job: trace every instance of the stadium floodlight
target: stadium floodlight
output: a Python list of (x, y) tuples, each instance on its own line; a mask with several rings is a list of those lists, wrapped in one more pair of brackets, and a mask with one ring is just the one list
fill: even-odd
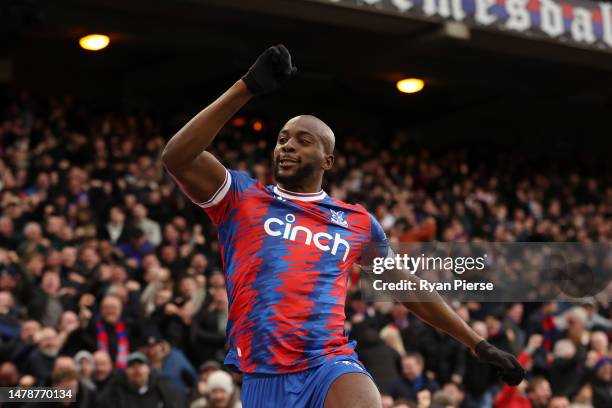
[(396, 85), (398, 90), (403, 93), (416, 93), (420, 91), (424, 88), (424, 82), (422, 79), (414, 78), (406, 78), (398, 81)]
[(90, 34), (83, 37), (79, 39), (79, 44), (83, 49), (91, 51), (98, 51), (103, 49), (107, 47), (110, 42), (110, 38), (106, 35), (100, 34)]

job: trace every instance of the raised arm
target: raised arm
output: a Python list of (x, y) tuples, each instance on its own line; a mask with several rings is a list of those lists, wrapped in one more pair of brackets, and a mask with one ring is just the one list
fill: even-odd
[(223, 165), (210, 153), (206, 150), (210, 145), (219, 131), (240, 108), (249, 101), (252, 95), (243, 80), (239, 80), (222, 95), (193, 118), (170, 139), (162, 153), (162, 161), (166, 169), (178, 183), (183, 191), (194, 201), (200, 203), (208, 201), (225, 181), (226, 171)]
[(291, 64), (291, 58), (287, 49), (282, 44), (269, 48), (260, 55), (246, 75), (229, 88), (226, 92), (194, 117), (169, 140), (162, 153), (162, 161), (166, 169), (178, 183), (181, 188), (194, 202), (203, 203), (211, 199), (224, 182), (226, 175), (226, 171), (223, 165), (210, 153), (206, 150), (210, 145), (221, 128), (255, 95), (273, 91), (285, 80), (297, 71)]

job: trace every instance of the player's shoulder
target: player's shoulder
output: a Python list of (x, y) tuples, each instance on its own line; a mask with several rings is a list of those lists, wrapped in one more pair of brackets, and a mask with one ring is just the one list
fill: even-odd
[(264, 186), (248, 172), (243, 170), (233, 169), (227, 169), (228, 178), (231, 185), (240, 190), (248, 188), (253, 187), (263, 188)]

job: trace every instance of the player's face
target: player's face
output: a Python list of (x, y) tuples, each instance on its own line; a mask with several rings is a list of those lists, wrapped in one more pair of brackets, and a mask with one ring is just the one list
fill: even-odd
[(274, 173), (277, 181), (289, 185), (297, 183), (309, 177), (313, 177), (314, 173), (321, 172), (327, 169), (330, 165), (328, 157), (325, 153), (323, 143), (321, 139), (317, 134), (315, 129), (307, 123), (299, 121), (289, 121), (279, 133), (273, 157)]
[(276, 180), (280, 182), (290, 184), (302, 180), (306, 177), (311, 176), (316, 170), (322, 158), (319, 141), (315, 135), (304, 129), (293, 129), (289, 130), (285, 128), (279, 134), (274, 152), (274, 171)]

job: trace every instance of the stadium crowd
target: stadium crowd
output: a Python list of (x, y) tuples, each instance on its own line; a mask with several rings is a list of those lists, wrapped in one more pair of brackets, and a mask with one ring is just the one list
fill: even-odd
[[(227, 408), (240, 406), (240, 376), (223, 369), (228, 302), (215, 233), (204, 213), (184, 196), (164, 170), (158, 157), (169, 135), (167, 126), (147, 115), (91, 113), (70, 98), (36, 99), (21, 91), (0, 101), (0, 386), (57, 386), (73, 388), (80, 407), (110, 407), (181, 406)], [(381, 390), (385, 407), (487, 407), (612, 408), (612, 309), (606, 296), (592, 297), (580, 303), (451, 303), (458, 313), (483, 337), (496, 346), (516, 354), (529, 375), (517, 388), (502, 386), (494, 371), (454, 340), (414, 318), (402, 304), (364, 302), (354, 286), (347, 301), (347, 331), (358, 343), (358, 354)], [(335, 168), (326, 176), (326, 192), (342, 201), (362, 203), (381, 223), (392, 242), (431, 241), (466, 242), (477, 238), (497, 242), (532, 241), (608, 242), (612, 236), (612, 188), (605, 174), (585, 174), (579, 162), (563, 171), (545, 160), (535, 165), (502, 151), (486, 160), (457, 148), (434, 154), (424, 149), (415, 150), (401, 133), (382, 141), (338, 133)], [(274, 126), (255, 132), (243, 118), (226, 127), (214, 143), (214, 153), (229, 167), (247, 171), (266, 185), (272, 183), (270, 156)]]

